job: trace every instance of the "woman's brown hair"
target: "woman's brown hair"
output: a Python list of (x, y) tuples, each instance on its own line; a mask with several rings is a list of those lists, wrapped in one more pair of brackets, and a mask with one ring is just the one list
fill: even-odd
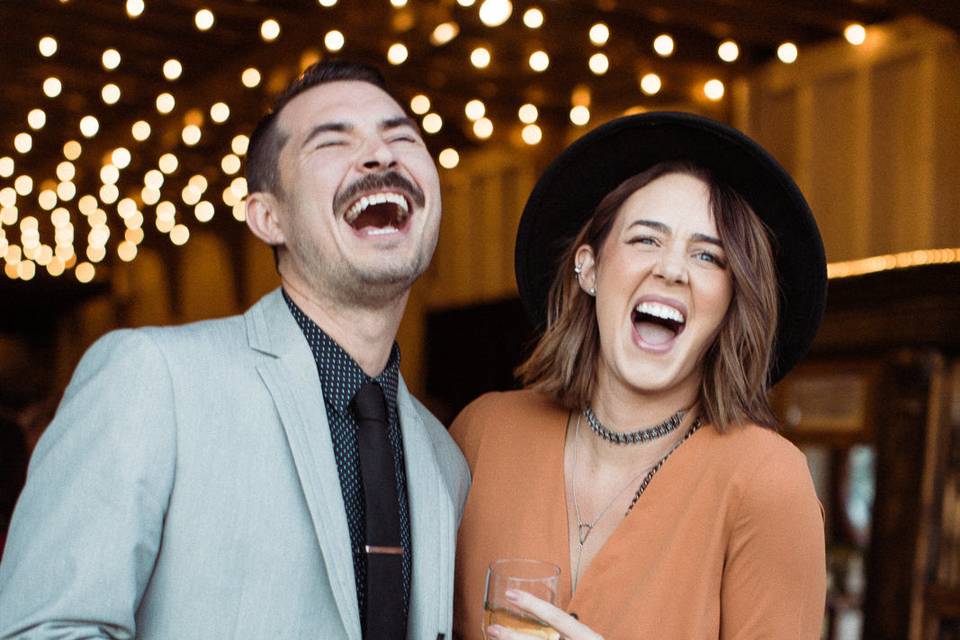
[(563, 253), (549, 293), (546, 330), (531, 355), (515, 372), (527, 387), (544, 393), (565, 408), (578, 411), (590, 403), (594, 390), (600, 353), (600, 343), (593, 298), (582, 292), (574, 276), (575, 252), (584, 244), (591, 246), (599, 264), (602, 247), (612, 228), (622, 205), (632, 194), (664, 174), (679, 173), (696, 177), (708, 185), (710, 206), (731, 274), (734, 295), (716, 339), (704, 354), (699, 402), (705, 419), (721, 431), (732, 425), (751, 422), (772, 428), (778, 426), (767, 397), (778, 318), (778, 288), (772, 243), (768, 230), (743, 197), (704, 168), (687, 161), (671, 161), (658, 164), (626, 180), (604, 197), (578, 235)]

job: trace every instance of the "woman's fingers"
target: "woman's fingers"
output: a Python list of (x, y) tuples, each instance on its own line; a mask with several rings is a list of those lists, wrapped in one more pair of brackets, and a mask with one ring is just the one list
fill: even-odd
[[(559, 636), (568, 640), (602, 640), (601, 636), (569, 614), (551, 604), (521, 590), (508, 590), (505, 595), (515, 606), (547, 624), (559, 633)], [(535, 637), (528, 634), (519, 634), (515, 635), (499, 635), (498, 638), (506, 638), (510, 640), (517, 640)], [(539, 635), (541, 638), (550, 636)]]

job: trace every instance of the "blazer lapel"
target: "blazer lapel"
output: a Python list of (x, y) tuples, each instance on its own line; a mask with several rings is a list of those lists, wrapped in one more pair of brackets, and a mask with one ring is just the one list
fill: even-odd
[(361, 632), (349, 532), (336, 463), (316, 363), (300, 329), (287, 307), (280, 291), (275, 290), (246, 313), (248, 336), (251, 347), (274, 357), (263, 361), (256, 367), (273, 399), (286, 435), (325, 564), (336, 603), (349, 638), (360, 640)]
[(413, 570), (408, 638), (435, 638), (440, 631), (448, 628), (452, 595), (452, 558), (451, 547), (455, 530), (453, 506), (448, 491), (443, 490), (441, 472), (437, 463), (435, 451), (419, 413), (413, 403), (402, 379), (397, 395), (404, 449), (413, 551)]

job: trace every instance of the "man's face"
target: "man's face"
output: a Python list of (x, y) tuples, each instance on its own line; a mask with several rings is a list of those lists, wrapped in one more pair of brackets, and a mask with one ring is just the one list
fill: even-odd
[(441, 209), (438, 173), (416, 126), (390, 96), (376, 86), (362, 81), (336, 81), (311, 88), (290, 101), (279, 114), (277, 125), (286, 141), (279, 155), (278, 221), (284, 235), (280, 256), (281, 276), (322, 299), (376, 306), (402, 295), (428, 266), (437, 241)]

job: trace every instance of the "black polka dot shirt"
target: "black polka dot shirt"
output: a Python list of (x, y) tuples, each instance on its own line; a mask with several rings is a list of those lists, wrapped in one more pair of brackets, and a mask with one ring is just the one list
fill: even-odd
[(388, 407), (388, 436), (393, 448), (397, 485), (401, 540), (403, 550), (402, 567), (404, 608), (408, 611), (412, 558), (404, 460), (397, 405), (400, 354), (398, 344), (394, 344), (385, 369), (376, 377), (367, 376), (352, 357), (301, 310), (284, 291), (284, 299), (304, 334), (314, 356), (319, 373), (350, 534), (361, 624), (365, 618), (366, 569), (365, 564), (365, 503), (360, 470), (356, 420), (350, 408), (351, 401), (363, 383), (371, 379), (382, 386)]

